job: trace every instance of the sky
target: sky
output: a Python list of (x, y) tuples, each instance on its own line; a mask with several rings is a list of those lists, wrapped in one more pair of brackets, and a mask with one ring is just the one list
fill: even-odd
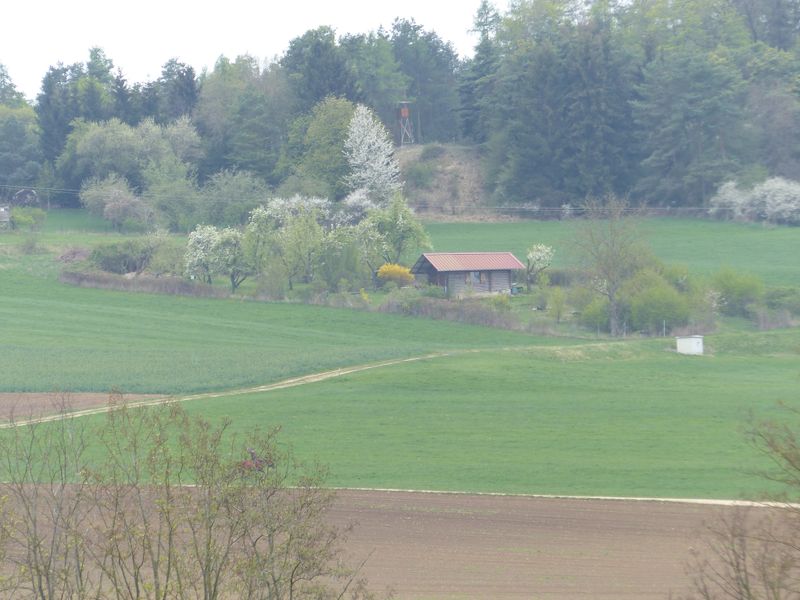
[[(201, 0), (142, 0), (123, 2), (91, 0), (17, 0), (5, 3), (1, 13), (4, 26), (0, 41), (0, 57), (17, 89), (32, 101), (38, 92), (43, 77), (50, 66), (87, 61), (90, 47), (100, 47), (123, 73), (130, 84), (158, 79), (162, 65), (173, 57), (193, 66), (198, 74), (205, 68), (212, 69), (220, 54), (232, 58), (245, 53), (264, 61), (284, 54), (290, 40), (320, 25), (332, 26), (338, 34), (369, 32), (381, 26), (388, 28), (396, 17), (412, 19), (451, 43), (462, 57), (470, 56), (477, 39), (470, 31), (480, 0), (270, 0), (226, 0), (212, 3)], [(502, 14), (506, 9), (508, 0), (496, 0), (493, 4)]]

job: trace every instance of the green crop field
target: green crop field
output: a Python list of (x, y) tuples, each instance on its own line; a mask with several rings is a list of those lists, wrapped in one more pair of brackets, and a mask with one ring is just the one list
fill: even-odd
[[(659, 258), (668, 263), (685, 265), (696, 274), (708, 274), (727, 266), (757, 274), (769, 285), (800, 285), (800, 228), (780, 227), (692, 219), (650, 218), (641, 221), (641, 235)], [(429, 223), (427, 227), (436, 251), (489, 251), (510, 250), (524, 261), (525, 249), (534, 243), (543, 243), (554, 246), (555, 252), (554, 267), (567, 267), (575, 265), (574, 242), (578, 221), (525, 221), (493, 223)]]
[(292, 304), (247, 302), (239, 300), (214, 300), (74, 288), (43, 279), (12, 273), (4, 278), (0, 291), (0, 354), (3, 358), (3, 376), (0, 380), (0, 391), (110, 391), (169, 393), (226, 389), (266, 383), (288, 377), (349, 365), (452, 349), (507, 345), (554, 344), (556, 340), (485, 328), (374, 313)]
[(459, 352), (419, 362), (398, 364), (277, 391), (190, 401), (186, 408), (213, 421), (231, 419), (231, 432), (280, 426), (282, 443), (291, 445), (299, 458), (329, 464), (331, 486), (551, 494), (702, 498), (756, 497), (768, 487), (756, 474), (769, 464), (747, 441), (746, 430), (752, 419), (783, 419), (787, 415), (777, 404), (795, 402), (800, 381), (800, 330), (765, 334), (725, 335), (707, 338), (709, 355), (700, 357), (678, 356), (666, 340), (509, 348)]
[[(76, 288), (57, 283), (59, 252), (74, 246), (86, 247), (121, 237), (80, 212), (55, 211), (37, 239), (37, 251), (22, 252), (28, 234), (0, 234), (0, 391), (121, 391), (177, 394), (248, 387), (322, 370), (444, 351), (450, 355), (375, 369), (286, 390), (193, 401), (186, 406), (213, 419), (232, 418), (234, 429), (282, 425), (284, 442), (292, 445), (300, 457), (330, 464), (332, 485), (563, 494), (727, 497), (752, 496), (765, 485), (752, 473), (765, 465), (763, 458), (747, 444), (744, 432), (750, 418), (782, 418), (777, 402), (795, 403), (800, 385), (800, 329), (759, 333), (727, 320), (718, 334), (706, 337), (709, 357), (682, 357), (672, 352), (670, 339), (634, 340), (606, 343), (547, 338), (446, 322), (302, 305), (135, 294)], [(701, 275), (726, 265), (760, 274), (769, 285), (799, 285), (800, 228), (777, 228), (675, 219), (643, 221), (644, 236), (662, 260), (684, 264)], [(437, 250), (512, 250), (521, 255), (531, 242), (544, 242), (556, 247), (556, 267), (574, 264), (569, 244), (573, 222), (531, 222), (527, 223), (433, 224), (429, 228)]]
[(319, 459), (332, 467), (332, 484), (341, 486), (592, 495), (679, 497), (735, 497), (756, 495), (766, 484), (753, 473), (766, 466), (764, 458), (747, 442), (745, 431), (751, 419), (783, 418), (778, 402), (795, 403), (800, 382), (800, 332), (794, 330), (765, 335), (727, 335), (709, 338), (711, 355), (700, 357), (677, 356), (665, 340), (549, 348), (533, 348), (461, 354), (418, 363), (398, 365), (277, 392), (187, 404), (188, 408), (210, 417), (232, 417), (235, 427), (282, 425), (284, 436), (304, 459)]

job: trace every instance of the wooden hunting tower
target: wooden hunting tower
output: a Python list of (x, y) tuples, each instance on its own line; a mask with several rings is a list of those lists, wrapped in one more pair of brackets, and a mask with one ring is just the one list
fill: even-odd
[(398, 104), (398, 120), (400, 135), (400, 145), (415, 144), (413, 123), (411, 117), (411, 102), (407, 101), (400, 101)]

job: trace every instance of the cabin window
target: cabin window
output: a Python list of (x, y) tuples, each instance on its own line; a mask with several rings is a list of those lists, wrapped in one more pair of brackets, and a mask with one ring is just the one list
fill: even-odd
[(483, 283), (485, 280), (485, 276), (484, 272), (476, 271), (471, 272), (465, 272), (465, 283), (469, 284), (473, 284)]

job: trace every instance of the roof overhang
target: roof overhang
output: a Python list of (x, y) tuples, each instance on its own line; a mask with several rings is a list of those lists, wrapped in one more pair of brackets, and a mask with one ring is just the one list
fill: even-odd
[(491, 271), (496, 270), (517, 270), (526, 268), (511, 252), (461, 252), (459, 253), (423, 253), (413, 266), (411, 272), (415, 274), (429, 272), (428, 266), (437, 272)]

